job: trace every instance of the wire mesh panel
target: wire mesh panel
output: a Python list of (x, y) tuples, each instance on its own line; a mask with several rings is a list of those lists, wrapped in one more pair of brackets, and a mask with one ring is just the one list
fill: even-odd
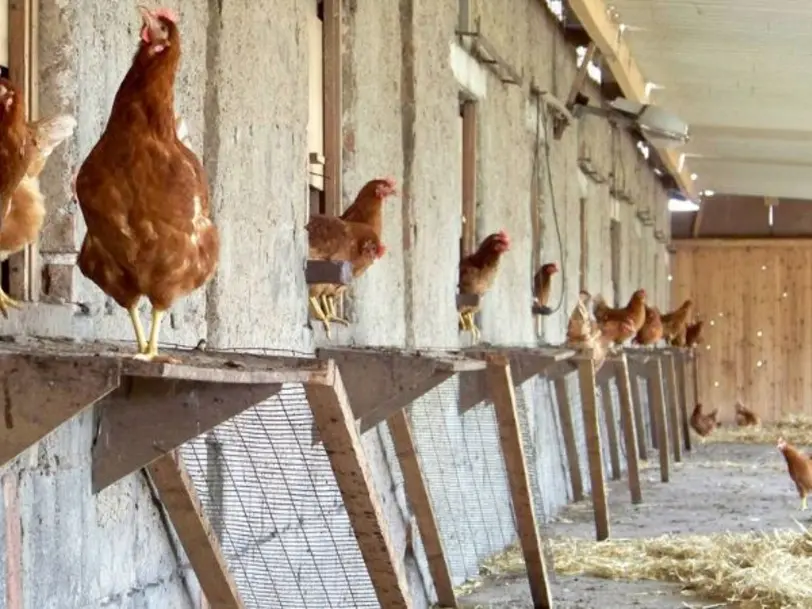
[(345, 609), (349, 608), (378, 609), (379, 605), (323, 445), (311, 446), (312, 415), (302, 385), (286, 385), (278, 395), (246, 411), (182, 447), (182, 454), (204, 509), (211, 521), (246, 606), (250, 609)]
[(478, 574), (478, 566), (481, 561), (511, 544), (516, 538), (513, 510), (493, 405), (483, 402), (461, 415), (458, 410), (459, 386), (455, 376), (413, 403), (410, 412), (411, 425), (420, 462), (446, 552), (446, 557), (455, 585)]

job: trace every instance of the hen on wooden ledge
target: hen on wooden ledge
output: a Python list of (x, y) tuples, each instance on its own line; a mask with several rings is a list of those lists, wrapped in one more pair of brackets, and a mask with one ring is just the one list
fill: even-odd
[[(87, 232), (78, 259), (80, 271), (129, 312), (138, 345), (137, 359), (152, 361), (174, 361), (158, 355), (158, 341), (161, 320), (175, 300), (201, 287), (215, 272), (219, 256), (219, 234), (210, 217), (209, 192), (205, 170), (196, 156), (178, 137), (174, 107), (174, 85), (181, 53), (177, 18), (171, 10), (138, 8), (143, 20), (139, 46), (129, 70), (116, 94), (108, 123), (100, 139), (80, 168), (75, 184), (76, 194), (87, 225)], [(141, 296), (146, 296), (152, 304), (152, 325), (147, 339), (137, 309)]]

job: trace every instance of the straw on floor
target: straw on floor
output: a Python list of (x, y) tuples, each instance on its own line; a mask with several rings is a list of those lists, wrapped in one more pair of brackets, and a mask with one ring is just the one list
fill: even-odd
[(801, 446), (812, 445), (812, 417), (805, 415), (790, 415), (777, 422), (758, 426), (738, 427), (733, 424), (718, 428), (704, 440), (708, 442), (745, 443), (764, 444), (774, 444), (780, 436), (792, 444)]

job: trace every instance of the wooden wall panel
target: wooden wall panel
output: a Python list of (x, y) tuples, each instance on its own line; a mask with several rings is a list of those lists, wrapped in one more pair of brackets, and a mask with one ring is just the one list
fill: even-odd
[(738, 398), (760, 414), (765, 421), (777, 420), (791, 413), (812, 414), (812, 319), (812, 240), (744, 240), (738, 241), (696, 240), (691, 242), (674, 242), (678, 249), (672, 260), (672, 299), (675, 304), (689, 297), (695, 301), (697, 317), (705, 320), (705, 345), (700, 347), (699, 384), (701, 401), (708, 408), (719, 407), (723, 420), (733, 421), (733, 406)]

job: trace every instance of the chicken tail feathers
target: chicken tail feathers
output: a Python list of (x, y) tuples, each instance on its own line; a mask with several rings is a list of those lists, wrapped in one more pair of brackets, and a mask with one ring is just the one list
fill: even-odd
[(33, 124), (35, 135), (37, 148), (41, 156), (46, 159), (52, 153), (55, 148), (72, 135), (77, 125), (77, 121), (72, 115), (64, 114), (47, 119), (43, 119), (38, 121)]

